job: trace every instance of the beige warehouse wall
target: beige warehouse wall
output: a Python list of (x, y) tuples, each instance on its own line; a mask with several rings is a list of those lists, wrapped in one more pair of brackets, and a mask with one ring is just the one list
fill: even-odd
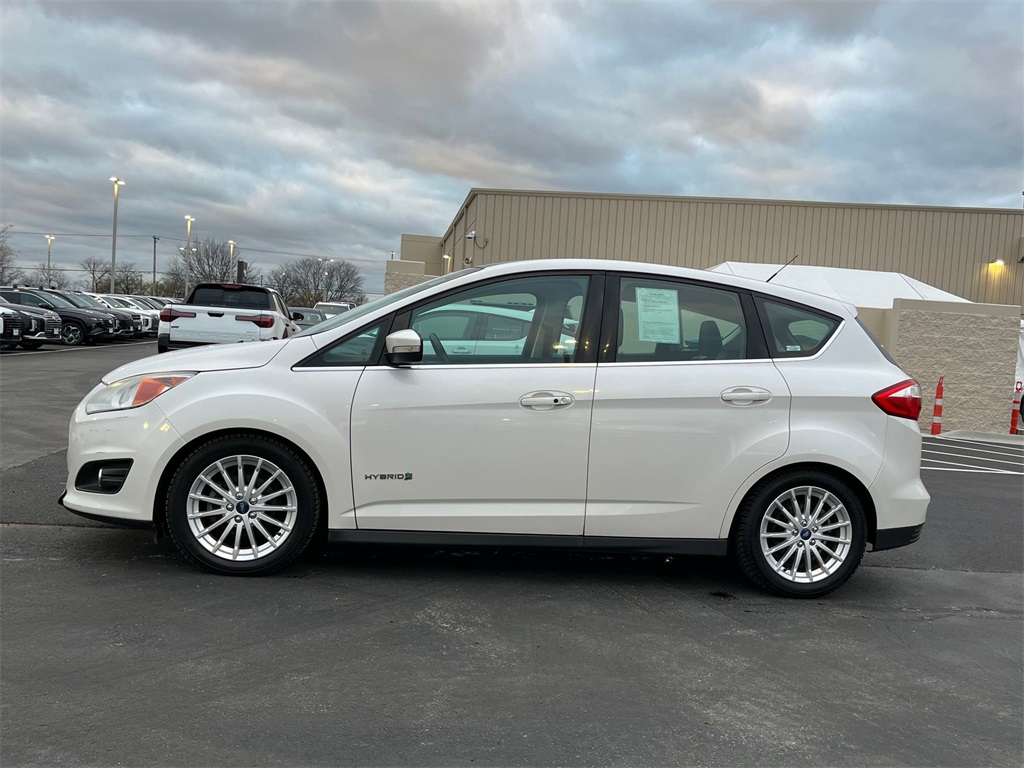
[[(474, 264), (552, 257), (618, 259), (668, 264), (703, 269), (724, 261), (783, 263), (800, 253), (799, 264), (900, 272), (978, 303), (1024, 304), (1024, 265), (1017, 262), (1024, 254), (1024, 212), (1019, 210), (924, 207), (811, 202), (641, 196), (473, 189), (441, 241), (442, 252), (454, 255), (456, 269), (467, 259)], [(465, 240), (465, 233), (476, 230), (476, 242)], [(996, 258), (1004, 259), (1004, 266), (990, 264)]]
[(433, 236), (402, 234), (401, 238), (400, 255), (400, 261), (421, 262), (424, 266), (424, 274), (438, 276), (443, 274), (443, 263), (441, 246), (438, 237)]
[(892, 310), (887, 310), (892, 342), (889, 350), (903, 369), (922, 384), (923, 393), (920, 425), (925, 434), (930, 430), (936, 385), (940, 376), (944, 378), (943, 432), (960, 429), (1002, 433), (1008, 432), (1019, 332), (1021, 306), (982, 305), (897, 299)]

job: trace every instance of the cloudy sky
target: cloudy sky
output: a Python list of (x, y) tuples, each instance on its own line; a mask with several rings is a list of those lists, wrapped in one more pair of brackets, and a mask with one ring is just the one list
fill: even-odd
[(368, 293), (381, 290), (384, 261), (406, 233), (442, 235), (471, 187), (488, 187), (1019, 208), (1024, 164), (1024, 5), (1018, 2), (449, 2), (345, 2), (174, 0), (27, 2), (3, 0), (0, 223), (12, 225), (11, 243), (29, 268), (46, 255), (44, 232), (57, 232), (53, 260), (70, 267), (87, 255), (109, 255), (113, 200), (108, 175), (124, 177), (118, 216), (118, 255), (149, 271), (153, 234), (161, 235), (158, 269), (185, 238), (184, 214), (196, 216), (194, 236), (236, 241), (265, 270), (303, 253), (350, 259), (366, 271)]

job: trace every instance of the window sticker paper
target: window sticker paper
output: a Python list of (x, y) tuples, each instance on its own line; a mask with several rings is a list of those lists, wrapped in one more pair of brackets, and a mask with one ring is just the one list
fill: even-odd
[(638, 341), (645, 342), (680, 344), (680, 324), (678, 300), (678, 291), (670, 289), (642, 288), (636, 287), (638, 322)]

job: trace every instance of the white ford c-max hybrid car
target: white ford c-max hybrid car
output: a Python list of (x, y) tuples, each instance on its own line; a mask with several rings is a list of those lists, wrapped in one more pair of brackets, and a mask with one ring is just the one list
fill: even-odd
[[(859, 324), (854, 307), (806, 292), (722, 274), (635, 263), (583, 260), (547, 260), (499, 264), (450, 274), (352, 309), (287, 340), (201, 348), (146, 358), (113, 371), (80, 403), (71, 420), (65, 507), (87, 517), (166, 530), (184, 555), (198, 565), (225, 574), (264, 574), (283, 568), (303, 551), (319, 528), (333, 541), (472, 546), (557, 546), (590, 550), (733, 555), (746, 575), (763, 588), (799, 598), (821, 595), (841, 586), (857, 568), (868, 544), (876, 551), (910, 544), (920, 536), (929, 497), (920, 479), (920, 391)], [(471, 346), (452, 339), (466, 328), (437, 320), (448, 306), (474, 316)], [(524, 343), (483, 343), (522, 337), (528, 319)]]

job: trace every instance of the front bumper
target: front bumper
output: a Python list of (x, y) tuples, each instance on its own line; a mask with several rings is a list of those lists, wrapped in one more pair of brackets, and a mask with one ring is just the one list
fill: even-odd
[[(68, 477), (62, 504), (70, 511), (96, 519), (128, 525), (153, 522), (153, 495), (161, 474), (171, 456), (184, 445), (184, 441), (168, 422), (157, 405), (152, 402), (141, 407), (120, 411), (88, 415), (81, 404), (75, 411), (69, 428)], [(131, 459), (133, 463), (119, 491), (115, 493), (97, 493), (76, 488), (75, 484), (84, 464), (95, 461), (109, 461), (115, 459)]]

